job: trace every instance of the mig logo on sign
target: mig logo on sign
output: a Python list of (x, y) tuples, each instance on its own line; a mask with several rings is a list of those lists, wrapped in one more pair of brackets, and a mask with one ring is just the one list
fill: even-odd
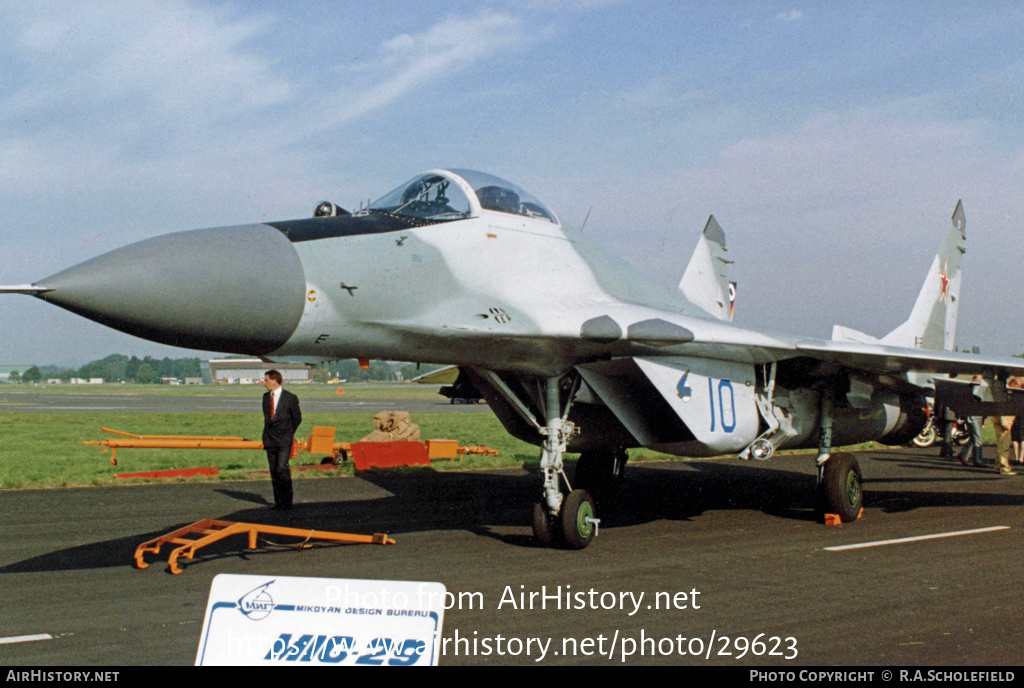
[(250, 619), (258, 621), (264, 619), (272, 612), (275, 607), (273, 599), (266, 589), (276, 581), (271, 581), (256, 588), (242, 596), (238, 601), (238, 607), (240, 611)]

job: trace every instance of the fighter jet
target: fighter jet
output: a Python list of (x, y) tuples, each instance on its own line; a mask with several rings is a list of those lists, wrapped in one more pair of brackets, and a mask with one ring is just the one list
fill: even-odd
[[(839, 326), (830, 340), (751, 330), (732, 323), (725, 232), (711, 216), (676, 290), (657, 285), (563, 224), (542, 201), (509, 181), (477, 171), (438, 168), (419, 175), (354, 213), (325, 202), (307, 219), (180, 232), (144, 240), (87, 261), (32, 284), (0, 287), (1, 292), (28, 294), (124, 332), (169, 345), (260, 356), (269, 361), (323, 361), (350, 357), (458, 365), (460, 395), (485, 398), (510, 434), (540, 445), (542, 484), (531, 521), (539, 540), (579, 549), (590, 544), (631, 448), (645, 447), (680, 456), (737, 455), (745, 459), (767, 459), (779, 448), (816, 447), (819, 489), (826, 511), (852, 521), (862, 507), (861, 473), (855, 457), (832, 447), (874, 440), (895, 445), (909, 441), (926, 425), (926, 397), (943, 385), (932, 380), (943, 374), (982, 374), (981, 391), (957, 397), (995, 409), (1010, 403), (1005, 387), (1007, 376), (1024, 373), (1024, 360), (952, 353), (965, 240), (965, 214), (959, 203), (907, 322), (880, 339)], [(567, 451), (580, 453), (571, 481), (562, 460)]]

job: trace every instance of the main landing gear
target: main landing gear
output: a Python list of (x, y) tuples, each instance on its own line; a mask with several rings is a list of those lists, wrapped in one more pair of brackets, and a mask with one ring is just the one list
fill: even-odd
[(533, 523), (535, 536), (545, 545), (562, 544), (571, 549), (581, 549), (587, 546), (596, 534), (600, 520), (595, 517), (598, 507), (605, 508), (612, 503), (628, 457), (626, 450), (621, 448), (613, 450), (593, 450), (582, 453), (577, 462), (572, 484), (573, 489), (564, 496), (558, 517), (551, 516), (544, 503), (534, 504)]
[(821, 422), (819, 446), (819, 455), (817, 460), (819, 504), (823, 514), (837, 514), (843, 523), (854, 521), (859, 517), (863, 507), (862, 474), (857, 460), (852, 454), (844, 452), (831, 453), (832, 431), (832, 397), (827, 393), (822, 395), (821, 408)]
[(600, 520), (596, 515), (595, 500), (604, 502), (611, 491), (614, 479), (621, 474), (625, 459), (625, 451), (611, 452), (589, 452), (581, 455), (574, 478), (576, 489), (572, 487), (565, 473), (563, 459), (569, 440), (577, 433), (577, 427), (566, 419), (580, 385), (579, 377), (573, 377), (564, 402), (562, 396), (562, 378), (553, 377), (545, 379), (542, 386), (546, 425), (537, 428), (544, 437), (540, 466), (543, 476), (543, 499), (533, 506), (532, 523), (535, 537), (544, 545), (560, 544), (570, 549), (583, 549), (598, 535)]
[(863, 506), (863, 494), (861, 486), (862, 476), (858, 462), (852, 454), (841, 452), (833, 454), (819, 469), (819, 491), (821, 507), (824, 513), (838, 515), (843, 523), (854, 521), (858, 518)]
[(627, 458), (626, 450), (620, 448), (587, 451), (580, 455), (571, 484), (565, 470), (563, 459), (569, 443), (579, 432), (575, 424), (567, 420), (583, 380), (577, 373), (530, 380), (521, 378), (511, 385), (499, 373), (481, 368), (474, 371), (525, 421), (543, 437), (540, 465), (543, 481), (541, 500), (533, 505), (531, 518), (534, 535), (540, 543), (578, 549), (586, 547), (598, 534), (600, 520), (597, 515), (599, 509), (610, 503)]

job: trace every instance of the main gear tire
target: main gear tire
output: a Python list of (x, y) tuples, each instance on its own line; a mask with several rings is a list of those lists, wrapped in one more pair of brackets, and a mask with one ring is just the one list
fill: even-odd
[(824, 512), (838, 515), (843, 523), (854, 521), (858, 518), (863, 506), (862, 475), (856, 458), (850, 453), (835, 453), (825, 462), (824, 467), (821, 488)]

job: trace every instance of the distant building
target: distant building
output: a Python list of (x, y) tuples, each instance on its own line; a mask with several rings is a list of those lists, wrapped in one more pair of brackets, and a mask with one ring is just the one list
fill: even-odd
[(201, 362), (202, 379), (204, 384), (256, 384), (262, 382), (267, 371), (275, 369), (281, 372), (285, 384), (290, 383), (307, 383), (311, 381), (315, 370), (315, 366), (299, 363), (269, 363), (257, 358), (243, 359), (213, 359)]
[(17, 373), (16, 379), (23, 375), (26, 370), (32, 366), (28, 365), (0, 365), (0, 383), (10, 382), (11, 373)]

